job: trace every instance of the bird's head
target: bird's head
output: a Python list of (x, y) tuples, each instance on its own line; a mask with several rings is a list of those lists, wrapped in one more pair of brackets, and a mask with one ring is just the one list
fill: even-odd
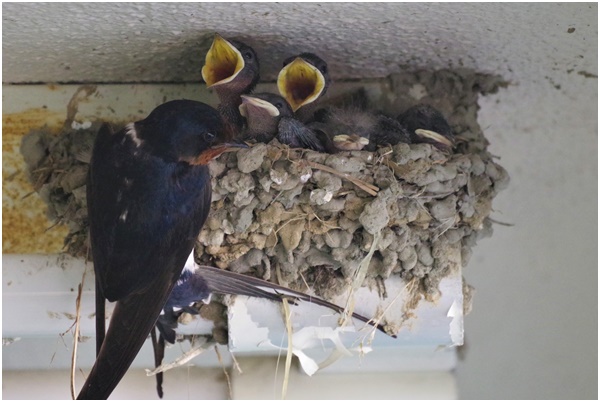
[(202, 77), (209, 88), (226, 88), (233, 92), (244, 93), (251, 91), (258, 82), (259, 78), (259, 63), (258, 58), (254, 50), (249, 46), (241, 42), (234, 40), (228, 40), (222, 37), (218, 34), (216, 34), (211, 46), (206, 55), (205, 64), (202, 68)]
[(430, 105), (424, 104), (420, 104), (410, 108), (397, 118), (403, 126), (407, 128), (415, 142), (431, 143), (438, 148), (444, 150), (451, 150), (455, 144), (455, 137), (451, 127), (441, 112)]
[(283, 62), (283, 67), (278, 76), (277, 83), (278, 89), (281, 94), (288, 102), (294, 111), (298, 110), (299, 108), (315, 101), (325, 94), (330, 83), (330, 79), (326, 62), (316, 55), (312, 53), (304, 53), (288, 58)]
[(246, 134), (250, 137), (259, 136), (256, 138), (261, 138), (265, 141), (272, 136), (276, 135), (278, 129), (278, 125), (282, 117), (293, 117), (293, 112), (290, 106), (284, 98), (278, 95), (269, 93), (260, 93), (249, 95), (241, 95), (242, 102), (239, 107), (239, 112), (246, 120)]
[(281, 117), (289, 117), (293, 116), (293, 110), (284, 98), (278, 95), (269, 93), (256, 93), (258, 94), (246, 95), (241, 95), (242, 103), (239, 107), (241, 115), (249, 119), (254, 116), (261, 116), (265, 118), (271, 118), (277, 120)]
[(190, 100), (175, 100), (163, 104), (154, 109), (147, 118), (130, 125), (127, 134), (137, 139), (138, 146), (142, 146), (152, 154), (160, 157), (169, 162), (185, 162), (196, 165), (204, 165), (220, 155), (234, 148), (245, 147), (244, 144), (230, 142), (232, 136), (217, 110), (203, 103)]

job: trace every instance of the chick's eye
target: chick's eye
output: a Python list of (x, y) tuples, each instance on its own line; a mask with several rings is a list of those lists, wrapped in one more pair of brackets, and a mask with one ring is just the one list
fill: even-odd
[(327, 72), (327, 67), (326, 65), (322, 65), (320, 69), (323, 74), (326, 74)]
[(212, 142), (215, 138), (215, 135), (213, 133), (207, 132), (206, 134), (205, 132), (205, 137), (208, 142)]
[(280, 104), (279, 102), (275, 104), (275, 107), (278, 109), (282, 109), (283, 106), (281, 102)]
[(253, 55), (252, 53), (248, 51), (247, 53), (246, 51), (244, 55), (246, 59), (251, 60), (253, 59)]

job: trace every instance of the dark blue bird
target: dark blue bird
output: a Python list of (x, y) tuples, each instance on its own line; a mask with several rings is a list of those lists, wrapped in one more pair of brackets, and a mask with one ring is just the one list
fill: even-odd
[[(218, 112), (206, 104), (188, 100), (176, 100), (159, 106), (145, 119), (128, 125), (117, 133), (105, 124), (98, 133), (93, 150), (87, 186), (88, 211), (92, 252), (96, 277), (96, 301), (97, 359), (77, 399), (106, 399), (118, 384), (147, 338), (179, 277), (209, 212), (211, 197), (211, 185), (207, 163), (236, 144), (227, 143), (228, 133)], [(104, 337), (104, 315), (105, 299), (116, 303), (107, 333)]]

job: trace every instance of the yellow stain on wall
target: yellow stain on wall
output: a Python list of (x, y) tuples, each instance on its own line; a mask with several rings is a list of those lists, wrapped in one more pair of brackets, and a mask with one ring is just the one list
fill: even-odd
[(65, 119), (64, 113), (52, 112), (42, 108), (36, 108), (17, 113), (3, 115), (2, 130), (2, 246), (3, 253), (36, 254), (58, 253), (62, 250), (64, 239), (68, 232), (66, 226), (56, 225), (46, 217), (46, 205), (35, 192), (26, 175), (25, 164), (20, 152), (20, 145), (23, 136), (33, 129), (45, 126), (52, 130), (59, 131)]

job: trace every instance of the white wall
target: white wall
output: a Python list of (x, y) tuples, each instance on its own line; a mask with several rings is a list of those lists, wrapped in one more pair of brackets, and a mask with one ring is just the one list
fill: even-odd
[(474, 255), (464, 274), (477, 289), (472, 314), (466, 318), (465, 326), (467, 349), (466, 360), (459, 364), (458, 375), (459, 395), (464, 398), (539, 398), (544, 399), (597, 398), (597, 341), (598, 337), (597, 280), (598, 255), (597, 214), (598, 148), (597, 125), (597, 99), (570, 99), (556, 91), (543, 95), (528, 93), (518, 86), (481, 100), (480, 122), (491, 142), (491, 153), (502, 156), (501, 163), (511, 175), (511, 185), (494, 200), (495, 219), (516, 225), (511, 227), (495, 225), (493, 238), (484, 240), (475, 248)]

